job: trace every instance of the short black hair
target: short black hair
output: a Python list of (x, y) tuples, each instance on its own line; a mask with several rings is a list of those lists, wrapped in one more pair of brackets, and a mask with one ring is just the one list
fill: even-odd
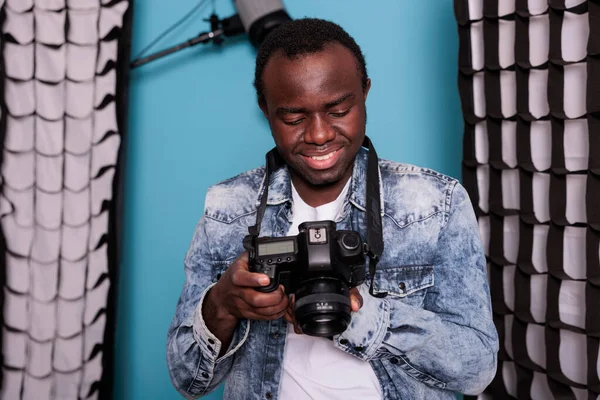
[(363, 90), (366, 89), (368, 78), (365, 59), (361, 49), (352, 37), (339, 25), (330, 21), (314, 18), (303, 18), (284, 23), (268, 34), (258, 50), (256, 62), (254, 85), (259, 102), (264, 101), (264, 93), (263, 72), (266, 65), (273, 54), (281, 51), (288, 59), (303, 55), (317, 53), (323, 50), (325, 45), (333, 43), (338, 43), (351, 51), (356, 59), (358, 72), (361, 76)]

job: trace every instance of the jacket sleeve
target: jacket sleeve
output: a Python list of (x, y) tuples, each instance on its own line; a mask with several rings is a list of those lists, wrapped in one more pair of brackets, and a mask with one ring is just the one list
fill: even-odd
[(218, 357), (221, 350), (221, 342), (208, 330), (202, 317), (202, 306), (205, 296), (216, 281), (216, 274), (227, 267), (223, 262), (216, 262), (211, 258), (207, 237), (207, 220), (204, 215), (198, 223), (192, 242), (184, 261), (186, 279), (176, 307), (174, 318), (168, 330), (167, 341), (167, 363), (172, 383), (179, 393), (187, 399), (197, 398), (216, 389), (230, 371), (235, 353), (244, 342), (248, 334), (250, 323), (246, 320), (241, 320), (237, 328), (229, 348), (222, 357)]
[(423, 307), (409, 305), (399, 299), (375, 298), (368, 293), (368, 285), (364, 284), (359, 288), (365, 304), (353, 317), (353, 324), (343, 333), (333, 339), (337, 347), (364, 360), (380, 360), (385, 368), (401, 368), (408, 374), (422, 382), (435, 387), (471, 395), (479, 394), (490, 384), (496, 372), (499, 342), (497, 332), (493, 323), (485, 257), (474, 212), (466, 190), (457, 182), (453, 189), (446, 223), (440, 231), (434, 268), (435, 284), (427, 289)]

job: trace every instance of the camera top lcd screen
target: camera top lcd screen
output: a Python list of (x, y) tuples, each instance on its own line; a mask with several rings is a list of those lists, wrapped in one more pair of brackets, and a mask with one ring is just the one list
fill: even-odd
[(258, 244), (258, 256), (264, 256), (277, 254), (294, 253), (294, 240), (287, 240), (283, 241), (278, 241), (262, 243)]

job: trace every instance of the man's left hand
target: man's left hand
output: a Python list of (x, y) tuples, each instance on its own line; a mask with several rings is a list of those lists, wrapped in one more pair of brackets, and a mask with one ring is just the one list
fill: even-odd
[[(292, 294), (289, 301), (285, 316), (284, 315), (285, 320), (294, 325), (294, 330), (296, 334), (303, 334), (299, 326), (296, 321), (294, 313), (295, 298), (295, 294)], [(351, 306), (352, 312), (356, 312), (362, 307), (363, 303), (363, 299), (357, 287), (353, 287), (355, 288), (350, 289), (350, 296)]]

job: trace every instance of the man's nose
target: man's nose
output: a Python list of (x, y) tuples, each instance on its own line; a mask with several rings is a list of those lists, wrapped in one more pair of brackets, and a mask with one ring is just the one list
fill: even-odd
[(335, 131), (329, 122), (326, 117), (319, 115), (314, 115), (310, 120), (310, 124), (305, 134), (304, 139), (306, 143), (314, 144), (318, 145), (322, 145), (334, 139), (336, 134)]

